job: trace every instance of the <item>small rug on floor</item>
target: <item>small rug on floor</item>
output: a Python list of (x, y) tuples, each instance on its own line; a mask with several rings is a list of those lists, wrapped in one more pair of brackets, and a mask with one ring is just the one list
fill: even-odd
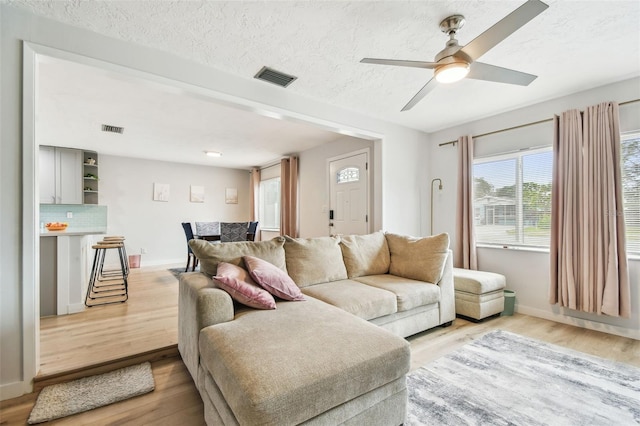
[(155, 385), (150, 362), (123, 368), (102, 374), (44, 387), (40, 393), (28, 420), (28, 424), (35, 424), (76, 414), (144, 394), (154, 390)]
[(409, 392), (408, 425), (623, 425), (640, 424), (640, 368), (607, 360), (503, 331), (497, 329), (453, 352), (428, 364), (410, 374), (407, 381)]

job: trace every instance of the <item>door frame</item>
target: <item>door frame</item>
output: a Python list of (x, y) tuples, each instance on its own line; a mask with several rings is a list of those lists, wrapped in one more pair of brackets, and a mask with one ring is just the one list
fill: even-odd
[(363, 153), (366, 154), (366, 164), (367, 162), (366, 177), (367, 186), (366, 195), (366, 213), (367, 217), (366, 232), (371, 234), (371, 225), (374, 221), (372, 215), (373, 210), (372, 205), (373, 198), (372, 195), (372, 179), (373, 175), (372, 172), (371, 149), (368, 147), (331, 157), (326, 159), (326, 188), (327, 200), (326, 204), (328, 207), (325, 213), (326, 214), (328, 235), (331, 235), (331, 227), (328, 225), (329, 221), (328, 216), (331, 205), (331, 181), (332, 177), (330, 169), (331, 162), (341, 160), (358, 155)]
[(250, 99), (205, 87), (195, 82), (178, 80), (162, 73), (153, 73), (130, 66), (127, 61), (117, 62), (104, 59), (99, 55), (93, 58), (72, 50), (62, 50), (57, 47), (47, 46), (34, 41), (23, 41), (21, 49), (22, 53), (22, 123), (20, 127), (22, 134), (22, 217), (21, 242), (22, 263), (20, 269), (22, 276), (21, 300), (22, 364), (22, 381), (0, 386), (2, 398), (16, 397), (32, 391), (34, 378), (40, 368), (40, 352), (39, 265), (39, 217), (38, 144), (35, 133), (35, 116), (37, 64), (39, 55), (66, 60), (95, 67), (104, 71), (113, 71), (135, 79), (145, 84), (166, 86), (191, 96), (202, 98), (269, 117), (301, 123), (333, 131), (338, 133), (375, 142), (376, 152), (380, 152), (384, 137), (383, 133), (328, 120)]

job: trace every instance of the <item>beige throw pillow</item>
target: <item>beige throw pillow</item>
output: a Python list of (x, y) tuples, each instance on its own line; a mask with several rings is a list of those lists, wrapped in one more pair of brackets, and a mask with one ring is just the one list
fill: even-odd
[(366, 235), (357, 235), (341, 236), (340, 241), (344, 262), (347, 270), (348, 278), (351, 278), (372, 275), (385, 274), (389, 272), (390, 262), (390, 257), (389, 248), (384, 234), (381, 230), (374, 233)]
[(236, 265), (246, 269), (242, 256), (253, 256), (264, 260), (272, 264), (286, 272), (285, 252), (283, 247), (285, 239), (280, 236), (268, 241), (250, 242), (229, 242), (214, 244), (204, 240), (190, 240), (189, 244), (193, 252), (200, 261), (200, 268), (202, 272), (214, 277), (217, 273), (217, 267), (220, 262), (224, 262)]
[(347, 278), (347, 273), (343, 260), (338, 238), (330, 237), (323, 237), (304, 239), (300, 238), (296, 239), (286, 236), (285, 237), (284, 249), (286, 253), (286, 264), (288, 273), (297, 285), (301, 288), (316, 284), (340, 280)]
[(449, 242), (449, 236), (445, 233), (430, 237), (418, 238), (387, 233), (386, 238), (389, 246), (390, 254), (390, 267), (389, 272), (394, 275), (436, 284), (439, 281), (442, 275), (448, 252)]

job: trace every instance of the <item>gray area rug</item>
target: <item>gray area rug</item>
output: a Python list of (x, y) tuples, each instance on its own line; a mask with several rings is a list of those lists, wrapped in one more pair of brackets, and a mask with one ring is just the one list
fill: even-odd
[(408, 376), (409, 400), (408, 425), (633, 425), (640, 424), (640, 369), (629, 365), (613, 362), (497, 329), (453, 352), (426, 365)]
[(146, 362), (141, 364), (127, 367), (102, 374), (83, 378), (64, 383), (46, 386), (40, 393), (28, 420), (28, 424), (35, 424), (76, 414), (127, 399), (136, 396), (151, 392), (155, 386), (150, 363)]

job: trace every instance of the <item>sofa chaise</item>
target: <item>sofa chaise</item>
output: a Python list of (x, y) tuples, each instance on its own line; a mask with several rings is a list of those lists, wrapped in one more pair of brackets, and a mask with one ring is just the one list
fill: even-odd
[[(279, 237), (269, 241), (214, 244), (194, 239), (189, 244), (200, 262), (202, 272), (181, 274), (179, 295), (179, 351), (203, 399), (206, 423), (210, 425), (363, 425), (401, 425), (405, 420), (407, 399), (406, 378), (410, 365), (410, 346), (404, 337), (441, 325), (449, 325), (455, 317), (452, 258), (447, 235), (419, 238), (378, 232), (367, 235), (299, 239)], [(268, 309), (257, 309), (238, 303), (238, 295), (223, 284), (229, 265), (241, 271), (256, 258), (276, 268), (295, 284), (296, 298), (286, 300), (276, 297)]]

